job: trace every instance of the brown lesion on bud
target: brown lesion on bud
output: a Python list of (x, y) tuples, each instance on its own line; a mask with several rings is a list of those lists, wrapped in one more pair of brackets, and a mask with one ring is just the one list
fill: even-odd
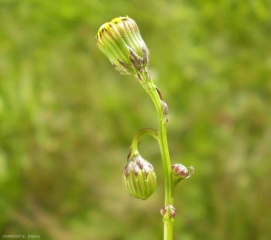
[(137, 177), (139, 172), (139, 168), (135, 166), (133, 169), (133, 174)]
[(191, 177), (194, 173), (194, 167), (192, 166), (187, 167), (181, 164), (174, 164), (171, 166), (172, 172), (172, 174), (175, 187), (181, 180), (187, 179)]
[(143, 65), (147, 65), (147, 67), (149, 62), (148, 51), (145, 46), (141, 46), (142, 52)]
[(143, 168), (143, 163), (141, 161), (137, 161), (136, 164), (142, 171)]
[(160, 101), (162, 102), (163, 112), (163, 114), (168, 115), (169, 112), (168, 107), (165, 101), (164, 100)]
[(139, 72), (137, 72), (137, 76), (138, 80), (142, 82), (142, 78)]
[(155, 89), (161, 101), (161, 105), (163, 116), (164, 114), (164, 118), (166, 122), (166, 124), (169, 120), (169, 111), (167, 103), (163, 100), (162, 94), (158, 88), (156, 86)]
[(173, 166), (172, 164), (172, 169), (174, 174), (177, 175), (181, 176), (183, 178), (187, 178), (189, 175), (190, 174), (187, 168), (184, 166), (180, 164), (174, 164)]
[(150, 171), (154, 171), (154, 169), (152, 165), (150, 164), (146, 164), (147, 165), (143, 166), (143, 169), (142, 169), (146, 176), (146, 180), (148, 177), (148, 175)]
[(129, 47), (130, 57), (129, 56), (131, 63), (136, 71), (137, 72), (143, 72), (143, 67), (142, 63), (143, 63), (142, 59), (130, 48)]
[(127, 178), (129, 174), (129, 169), (128, 165), (126, 165), (123, 171), (124, 174)]
[(149, 172), (150, 171), (154, 171), (154, 170), (153, 166), (144, 160), (139, 158), (136, 160), (136, 164), (139, 169), (144, 172), (144, 173), (146, 177), (146, 179), (147, 179)]
[(119, 59), (117, 59), (121, 66), (125, 68), (127, 67), (127, 65)]
[(119, 59), (117, 59), (119, 64), (122, 66), (120, 67), (119, 67), (115, 65), (114, 64), (115, 69), (119, 71), (121, 74), (125, 74), (124, 75), (129, 73), (130, 69), (128, 65), (123, 62)]
[(131, 148), (127, 156), (127, 160), (129, 160), (131, 157)]

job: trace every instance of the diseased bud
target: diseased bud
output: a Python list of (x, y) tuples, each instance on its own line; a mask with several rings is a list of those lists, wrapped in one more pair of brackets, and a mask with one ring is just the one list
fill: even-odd
[(133, 156), (132, 157), (127, 163), (124, 169), (123, 170), (122, 178), (126, 189), (131, 196), (144, 200), (145, 200), (150, 197), (155, 190), (156, 186), (156, 174), (155, 174), (153, 166), (148, 162), (142, 158), (139, 154)]
[(181, 180), (186, 179), (190, 177), (194, 174), (194, 168), (192, 166), (188, 167), (188, 168), (181, 164), (176, 164), (172, 165), (173, 180), (175, 185), (176, 186)]
[(160, 211), (160, 212), (164, 219), (174, 219), (176, 215), (176, 209), (172, 206), (174, 205), (167, 205), (167, 206), (162, 208)]
[(107, 56), (114, 67), (118, 71), (122, 74), (135, 75), (136, 77), (138, 72), (142, 72), (144, 70), (148, 70), (149, 56), (149, 51), (146, 45), (141, 36), (137, 25), (135, 21), (127, 16), (125, 17), (120, 17), (112, 19), (111, 22), (106, 23), (101, 26), (96, 36), (98, 48)]

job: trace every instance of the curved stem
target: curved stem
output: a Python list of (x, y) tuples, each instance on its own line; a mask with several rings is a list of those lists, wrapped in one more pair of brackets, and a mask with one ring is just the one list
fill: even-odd
[(130, 157), (131, 152), (133, 155), (136, 151), (137, 153), (137, 147), (140, 141), (141, 137), (145, 134), (151, 135), (153, 137), (157, 140), (158, 140), (158, 136), (157, 132), (153, 129), (149, 128), (143, 128), (139, 130), (134, 137), (132, 143), (129, 155), (128, 156), (128, 161)]
[[(150, 96), (155, 106), (159, 119), (159, 124), (158, 139), (162, 160), (164, 170), (165, 186), (165, 207), (173, 204), (174, 199), (173, 196), (174, 185), (173, 184), (172, 172), (170, 158), (168, 147), (166, 127), (167, 119), (163, 110), (163, 100), (161, 99), (161, 95), (158, 91), (152, 80), (146, 72), (145, 72), (140, 75), (141, 77), (141, 83), (143, 87)], [(164, 224), (164, 240), (173, 240), (173, 220), (170, 216), (170, 214), (166, 214), (163, 218)]]

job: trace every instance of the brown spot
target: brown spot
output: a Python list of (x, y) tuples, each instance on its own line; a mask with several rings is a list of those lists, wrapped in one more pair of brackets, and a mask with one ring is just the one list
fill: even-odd
[(130, 150), (127, 156), (127, 160), (129, 160), (131, 156), (131, 150)]
[(140, 76), (139, 72), (137, 72), (137, 78), (140, 80), (138, 81), (142, 81), (141, 74)]
[(162, 104), (162, 109), (163, 107), (162, 111), (163, 109), (163, 114), (166, 115), (168, 115), (169, 112), (168, 107), (165, 101), (163, 99), (161, 102)]
[(129, 170), (128, 165), (126, 165), (123, 171), (124, 174), (127, 178), (129, 175)]
[(163, 100), (161, 101), (162, 109), (162, 110), (166, 123), (169, 121), (169, 112), (168, 107), (165, 101)]
[(133, 172), (135, 176), (138, 176), (138, 169), (133, 169)]
[(138, 57), (136, 53), (130, 48), (129, 49), (130, 54), (134, 57), (133, 58), (137, 59)]
[(145, 46), (141, 46), (142, 52), (143, 63), (145, 66), (148, 62), (148, 59), (146, 47)]
[(163, 100), (162, 95), (159, 89), (156, 87), (156, 90), (159, 96), (160, 100)]
[(130, 57), (130, 60), (134, 68), (136, 69), (136, 67), (137, 67), (135, 62), (134, 59)]
[(127, 66), (124, 62), (120, 61), (122, 60), (117, 59), (121, 66), (122, 65), (125, 69)]
[(138, 161), (137, 160), (136, 165), (141, 169), (143, 169), (143, 165), (142, 162)]

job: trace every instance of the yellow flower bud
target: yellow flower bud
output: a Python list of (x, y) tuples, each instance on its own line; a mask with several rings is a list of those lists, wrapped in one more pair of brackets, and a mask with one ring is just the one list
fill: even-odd
[(119, 71), (121, 74), (138, 75), (137, 73), (142, 71), (147, 70), (149, 61), (149, 51), (146, 45), (141, 36), (137, 25), (135, 21), (128, 17), (119, 17), (111, 20), (111, 22), (106, 23), (101, 26), (96, 37), (98, 46), (101, 51), (108, 57), (110, 61), (117, 71)]

